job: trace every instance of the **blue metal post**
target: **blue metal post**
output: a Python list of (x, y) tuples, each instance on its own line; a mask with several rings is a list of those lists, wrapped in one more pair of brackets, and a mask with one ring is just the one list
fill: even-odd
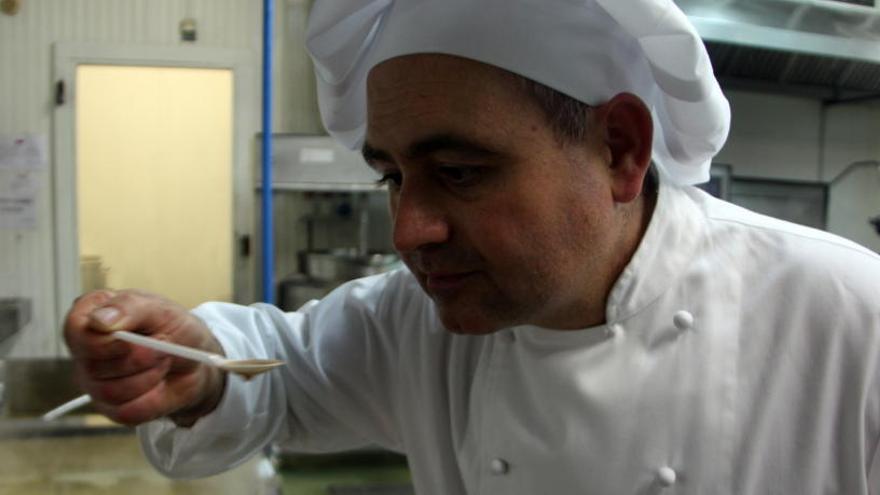
[(272, 177), (272, 85), (274, 13), (274, 0), (263, 0), (263, 59), (262, 124), (262, 221), (262, 290), (263, 302), (275, 304), (274, 277), (274, 243)]

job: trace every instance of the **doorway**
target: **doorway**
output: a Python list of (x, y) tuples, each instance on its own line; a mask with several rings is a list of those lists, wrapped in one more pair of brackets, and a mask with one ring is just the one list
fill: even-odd
[(55, 111), (55, 160), (57, 309), (60, 320), (74, 298), (85, 291), (102, 287), (143, 289), (163, 295), (189, 308), (205, 301), (251, 302), (253, 265), (244, 241), (253, 233), (251, 143), (259, 125), (256, 112), (251, 109), (259, 99), (254, 85), (253, 57), (248, 51), (184, 48), (109, 47), (85, 44), (56, 45), (55, 72), (62, 90)]
[(230, 69), (96, 65), (78, 65), (76, 73), (76, 185), (78, 238), (82, 292), (104, 287), (121, 288), (135, 287), (163, 295), (191, 309), (203, 301), (233, 301), (232, 272), (232, 121), (233, 81)]

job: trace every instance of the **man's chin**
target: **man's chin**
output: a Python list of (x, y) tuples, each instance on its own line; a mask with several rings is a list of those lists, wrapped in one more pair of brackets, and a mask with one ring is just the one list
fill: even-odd
[(439, 308), (441, 321), (448, 332), (465, 335), (483, 335), (493, 333), (505, 327), (505, 325), (484, 316), (452, 311), (444, 311), (443, 308)]

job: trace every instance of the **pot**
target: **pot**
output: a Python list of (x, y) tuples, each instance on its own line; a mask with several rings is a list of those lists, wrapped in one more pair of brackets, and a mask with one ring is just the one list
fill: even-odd
[(360, 254), (355, 250), (341, 249), (343, 250), (319, 251), (308, 251), (300, 254), (301, 270), (312, 279), (317, 281), (340, 282), (386, 272), (397, 267), (399, 259), (396, 254), (388, 253), (374, 253)]

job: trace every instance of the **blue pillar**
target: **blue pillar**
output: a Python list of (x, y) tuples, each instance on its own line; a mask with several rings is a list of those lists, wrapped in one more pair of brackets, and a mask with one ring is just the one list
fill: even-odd
[(274, 243), (272, 177), (272, 95), (273, 87), (272, 83), (274, 14), (274, 0), (263, 0), (263, 60), (262, 123), (262, 213), (262, 298), (265, 303), (275, 304), (274, 275)]

